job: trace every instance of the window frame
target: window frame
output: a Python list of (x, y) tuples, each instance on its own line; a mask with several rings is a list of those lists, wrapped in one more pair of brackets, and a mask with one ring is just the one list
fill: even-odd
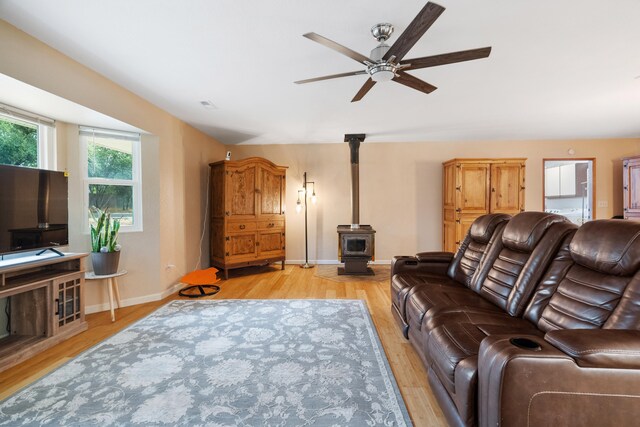
[(37, 130), (37, 165), (33, 168), (52, 170), (57, 170), (57, 151), (55, 133), (55, 125), (45, 125), (34, 119), (30, 120), (23, 115), (20, 118), (14, 117), (11, 114), (0, 111), (0, 120), (6, 121), (20, 126), (29, 127), (35, 127)]
[[(130, 132), (86, 126), (80, 126), (78, 132), (80, 144), (80, 169), (82, 174), (83, 190), (83, 228), (85, 233), (89, 233), (90, 229), (89, 213), (89, 185), (108, 185), (132, 187), (133, 209), (133, 225), (129, 225), (121, 224), (120, 233), (143, 232), (142, 176), (141, 147), (141, 135), (138, 133)], [(88, 176), (88, 140), (81, 135), (81, 131), (93, 131), (98, 131), (103, 134), (111, 134), (117, 137), (119, 135), (127, 136), (132, 145), (132, 180), (123, 179), (95, 178)], [(136, 140), (129, 139), (137, 136)]]

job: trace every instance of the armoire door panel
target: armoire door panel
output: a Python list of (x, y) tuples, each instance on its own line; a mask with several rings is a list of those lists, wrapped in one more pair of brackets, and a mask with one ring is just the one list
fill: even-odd
[(258, 233), (258, 253), (260, 256), (272, 254), (281, 254), (284, 250), (284, 238), (283, 233), (280, 229), (279, 231), (269, 232), (266, 231)]
[(458, 195), (458, 205), (461, 212), (487, 213), (489, 209), (489, 190), (488, 186), (489, 178), (489, 164), (461, 164), (459, 168), (458, 181), (458, 187), (456, 191)]
[(522, 167), (517, 164), (492, 164), (490, 181), (491, 187), (491, 213), (500, 213), (515, 214), (519, 212), (521, 208)]
[(284, 175), (281, 173), (264, 167), (260, 169), (260, 187), (259, 191), (260, 201), (260, 208), (259, 215), (281, 215), (284, 209), (283, 208), (284, 193), (283, 189)]
[(226, 211), (229, 217), (240, 216), (256, 216), (256, 210), (257, 171), (257, 166), (253, 165), (234, 169), (230, 168), (226, 171), (229, 175), (227, 181), (227, 186), (226, 190), (228, 195), (227, 200), (227, 207)]
[(229, 239), (227, 242), (227, 257), (246, 257), (250, 256), (254, 257), (257, 255), (256, 232), (247, 233), (228, 235)]

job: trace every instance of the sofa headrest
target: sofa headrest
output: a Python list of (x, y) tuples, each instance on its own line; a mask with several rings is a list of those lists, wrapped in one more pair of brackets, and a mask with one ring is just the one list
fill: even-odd
[(470, 234), (473, 240), (477, 242), (487, 244), (490, 240), (498, 226), (504, 222), (509, 220), (511, 216), (507, 214), (488, 214), (478, 217), (472, 224), (470, 230)]
[(573, 260), (577, 263), (588, 268), (607, 274), (622, 276), (629, 276), (635, 274), (640, 267), (640, 222), (616, 219), (598, 220), (587, 222), (578, 229), (570, 245), (570, 249)]
[(569, 221), (564, 217), (559, 215), (542, 212), (536, 212), (533, 211), (521, 213), (513, 217), (506, 226), (503, 235), (503, 242), (504, 246), (513, 250), (528, 252), (532, 251), (549, 228), (554, 224)]

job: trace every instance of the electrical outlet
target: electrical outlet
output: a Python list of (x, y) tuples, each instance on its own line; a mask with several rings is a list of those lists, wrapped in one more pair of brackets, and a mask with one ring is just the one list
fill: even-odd
[(597, 207), (600, 208), (607, 208), (608, 206), (608, 201), (606, 200), (599, 200), (597, 203)]

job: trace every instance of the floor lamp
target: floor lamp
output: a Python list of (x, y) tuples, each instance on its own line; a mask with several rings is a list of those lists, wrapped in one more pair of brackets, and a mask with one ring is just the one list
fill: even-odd
[(303, 189), (298, 191), (298, 198), (296, 206), (296, 211), (297, 213), (301, 212), (302, 208), (302, 204), (300, 196), (300, 193), (303, 193), (304, 201), (305, 225), (305, 263), (299, 266), (302, 268), (312, 268), (314, 265), (309, 264), (308, 255), (308, 228), (307, 199), (308, 193), (307, 189), (309, 184), (313, 185), (312, 186), (312, 190), (311, 201), (314, 206), (317, 202), (317, 198), (315, 192), (315, 183), (312, 181), (307, 181), (307, 174), (308, 173), (304, 172), (303, 177)]

